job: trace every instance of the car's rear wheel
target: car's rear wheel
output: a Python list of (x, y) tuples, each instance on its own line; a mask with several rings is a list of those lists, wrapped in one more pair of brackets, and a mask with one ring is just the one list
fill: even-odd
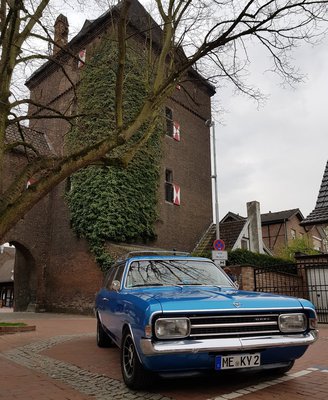
[(131, 333), (128, 331), (126, 331), (123, 336), (121, 350), (121, 368), (123, 379), (125, 383), (129, 388), (134, 389), (140, 389), (144, 388), (149, 384), (150, 380), (151, 372), (144, 368), (139, 360)]
[(97, 343), (98, 347), (104, 348), (106, 347), (110, 347), (114, 344), (113, 343), (111, 339), (106, 332), (103, 327), (98, 317), (97, 320)]

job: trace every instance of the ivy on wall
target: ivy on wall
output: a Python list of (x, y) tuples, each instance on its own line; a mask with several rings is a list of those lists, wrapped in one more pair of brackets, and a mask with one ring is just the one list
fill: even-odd
[[(86, 238), (95, 257), (102, 270), (106, 270), (112, 264), (112, 259), (105, 249), (105, 241), (124, 242), (148, 241), (155, 238), (154, 224), (157, 217), (157, 195), (159, 179), (162, 128), (160, 124), (146, 144), (136, 155), (127, 168), (118, 166), (114, 167), (92, 166), (80, 171), (72, 176), (70, 188), (67, 193), (67, 200), (71, 215), (71, 224), (76, 233), (80, 237)], [(116, 73), (117, 66), (116, 59), (117, 50), (114, 41), (107, 37), (94, 51), (92, 56), (88, 55), (88, 63), (83, 67), (82, 78), (78, 93), (79, 103), (79, 113), (89, 115), (80, 119), (76, 127), (68, 134), (67, 141), (68, 149), (77, 147), (86, 143), (91, 144), (112, 132), (115, 125), (115, 119), (114, 108)], [(136, 115), (147, 92), (148, 83), (145, 76), (147, 58), (140, 49), (136, 51), (130, 48), (127, 52), (127, 60), (123, 102), (124, 114), (124, 122), (127, 123)], [(146, 126), (143, 126), (138, 133), (142, 134)]]

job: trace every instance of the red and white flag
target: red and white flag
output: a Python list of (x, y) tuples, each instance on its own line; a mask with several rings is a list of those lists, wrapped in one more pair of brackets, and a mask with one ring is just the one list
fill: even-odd
[(173, 184), (173, 204), (180, 206), (180, 193), (181, 191), (179, 186), (175, 184)]
[(78, 57), (79, 59), (78, 64), (78, 68), (82, 68), (84, 66), (86, 58), (86, 50), (84, 49), (79, 52), (79, 56)]
[(173, 139), (177, 140), (175, 141), (180, 141), (180, 124), (178, 122), (174, 121), (173, 124)]

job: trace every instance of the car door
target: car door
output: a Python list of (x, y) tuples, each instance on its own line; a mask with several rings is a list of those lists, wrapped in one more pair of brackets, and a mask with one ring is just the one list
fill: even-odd
[(104, 326), (108, 329), (109, 320), (108, 305), (109, 307), (108, 301), (109, 303), (109, 293), (114, 277), (116, 273), (116, 266), (113, 266), (109, 271), (106, 276), (104, 280), (103, 286), (97, 296), (97, 310), (100, 316), (101, 321)]
[(113, 289), (113, 281), (119, 281), (122, 285), (122, 279), (124, 271), (125, 264), (119, 264), (115, 269), (115, 273), (111, 275), (109, 280), (108, 280), (104, 294), (103, 302), (104, 306), (103, 315), (103, 322), (108, 330), (109, 330), (114, 339), (119, 341), (121, 329), (123, 309), (124, 308), (123, 303), (120, 293), (122, 289), (116, 290)]

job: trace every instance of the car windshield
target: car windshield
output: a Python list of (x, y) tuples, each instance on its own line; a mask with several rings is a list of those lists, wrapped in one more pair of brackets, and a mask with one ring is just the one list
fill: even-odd
[(161, 286), (190, 285), (225, 286), (232, 287), (231, 283), (220, 269), (213, 263), (209, 261), (189, 260), (144, 260), (131, 262), (126, 281), (126, 287)]

